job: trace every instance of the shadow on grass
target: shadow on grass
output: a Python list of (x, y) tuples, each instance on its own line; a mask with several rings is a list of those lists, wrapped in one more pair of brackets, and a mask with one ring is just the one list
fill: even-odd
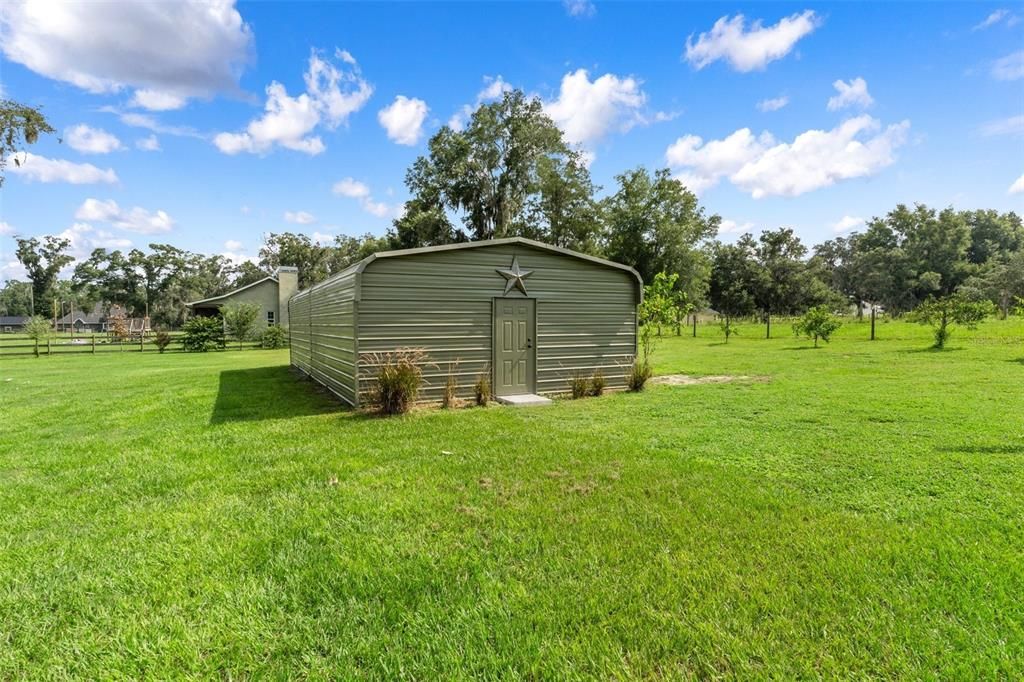
[(949, 353), (963, 351), (964, 347), (949, 347), (941, 349), (930, 347), (924, 348), (902, 349), (895, 351), (899, 353), (910, 354), (932, 353), (935, 354)]
[(825, 346), (816, 347), (812, 345), (806, 346), (797, 346), (785, 347), (781, 350), (792, 351), (820, 350)]
[(935, 449), (940, 452), (980, 454), (1024, 454), (1024, 444), (1019, 445), (1009, 444), (1000, 444), (996, 445), (972, 445), (946, 446)]
[(1024, 365), (1024, 357), (1020, 358), (1010, 359), (1006, 361), (1008, 362), (1015, 363), (1019, 364)]
[(311, 381), (305, 380), (286, 365), (234, 370), (225, 370), (220, 373), (218, 394), (210, 417), (210, 424), (289, 418), (349, 410), (329, 393)]

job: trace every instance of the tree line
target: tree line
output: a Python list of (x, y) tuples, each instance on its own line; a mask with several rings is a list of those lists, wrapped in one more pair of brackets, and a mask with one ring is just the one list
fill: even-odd
[(567, 143), (538, 100), (513, 90), (498, 101), (479, 106), (462, 131), (443, 126), (428, 142), (427, 152), (411, 165), (404, 180), (411, 197), (385, 236), (339, 237), (331, 244), (318, 244), (305, 235), (287, 232), (267, 234), (257, 262), (233, 263), (223, 256), (192, 253), (167, 244), (151, 244), (148, 251), (97, 249), (64, 280), (59, 275), (71, 262), (69, 241), (55, 237), (18, 239), (17, 257), (25, 267), (32, 287), (11, 281), (0, 292), (0, 315), (39, 314), (50, 315), (52, 300), (72, 302), (81, 310), (99, 301), (118, 303), (137, 315), (147, 310), (156, 324), (176, 326), (184, 322), (184, 302), (219, 294), (265, 277), (281, 264), (298, 266), (300, 287), (309, 287), (377, 251), (521, 236), (631, 265), (650, 284), (660, 272), (671, 276), (672, 298), (688, 309), (710, 307), (727, 318), (758, 315), (770, 325), (772, 316), (797, 314), (820, 305), (839, 311), (866, 303), (900, 315), (927, 300), (957, 292), (969, 298), (992, 300), (1004, 316), (1024, 290), (1024, 229), (1018, 215), (990, 210), (965, 211), (899, 205), (884, 216), (868, 220), (864, 230), (808, 248), (790, 228), (770, 229), (728, 245), (715, 239), (722, 219), (704, 209), (695, 195), (665, 169), (634, 168), (617, 175), (608, 194), (592, 181), (583, 152)]

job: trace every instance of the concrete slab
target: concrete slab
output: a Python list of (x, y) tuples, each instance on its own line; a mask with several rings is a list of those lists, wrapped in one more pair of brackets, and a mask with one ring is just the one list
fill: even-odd
[(533, 394), (522, 394), (518, 395), (500, 396), (495, 398), (498, 403), (511, 406), (518, 407), (541, 405), (548, 405), (553, 402), (548, 398)]

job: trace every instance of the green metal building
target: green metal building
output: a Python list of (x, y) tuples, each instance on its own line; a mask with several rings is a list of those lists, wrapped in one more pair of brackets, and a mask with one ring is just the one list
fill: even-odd
[(353, 406), (358, 406), (372, 387), (376, 371), (372, 354), (417, 347), (429, 355), (424, 370), (423, 400), (440, 399), (449, 372), (456, 377), (459, 397), (469, 397), (480, 373), (491, 372), (493, 391), (496, 397), (566, 393), (572, 376), (602, 372), (610, 388), (624, 388), (626, 371), (637, 351), (637, 307), (643, 294), (641, 277), (630, 267), (522, 238), (505, 239), (377, 253), (293, 297), (289, 301), (291, 364)]

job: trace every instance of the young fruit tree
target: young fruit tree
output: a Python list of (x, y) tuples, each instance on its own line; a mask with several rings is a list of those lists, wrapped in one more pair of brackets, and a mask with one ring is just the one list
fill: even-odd
[(221, 312), (226, 332), (236, 340), (240, 350), (243, 342), (252, 336), (258, 319), (262, 309), (257, 303), (232, 302), (222, 307)]
[(825, 306), (816, 306), (808, 310), (793, 326), (793, 330), (796, 335), (813, 339), (815, 348), (817, 348), (819, 338), (828, 343), (832, 334), (840, 328), (843, 323)]
[(918, 306), (912, 313), (912, 319), (932, 327), (934, 338), (933, 348), (942, 350), (952, 334), (955, 325), (959, 324), (971, 329), (976, 328), (977, 324), (994, 312), (994, 306), (990, 300), (971, 301), (959, 293), (937, 298), (930, 297)]
[(40, 342), (45, 341), (52, 336), (54, 332), (50, 321), (40, 315), (36, 315), (31, 317), (24, 323), (23, 330), (26, 335), (34, 341), (34, 353), (37, 358), (39, 355), (39, 346)]

